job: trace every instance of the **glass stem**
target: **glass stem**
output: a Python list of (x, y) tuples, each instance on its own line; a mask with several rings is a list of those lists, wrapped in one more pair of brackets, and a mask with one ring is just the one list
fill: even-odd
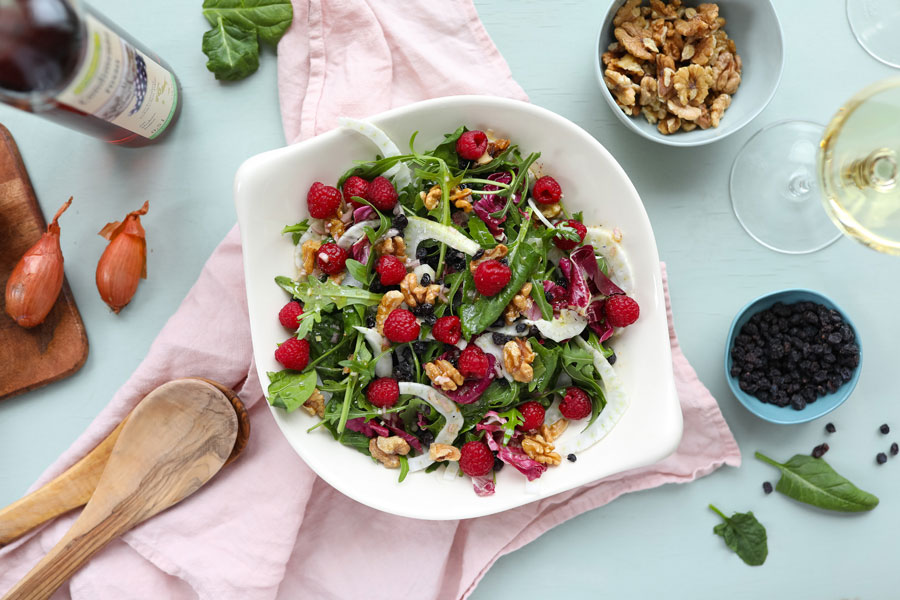
[(843, 169), (843, 177), (846, 184), (855, 186), (860, 189), (870, 188), (880, 192), (887, 192), (896, 187), (898, 179), (898, 168), (896, 152), (887, 148), (881, 148), (874, 151), (867, 156), (853, 161)]

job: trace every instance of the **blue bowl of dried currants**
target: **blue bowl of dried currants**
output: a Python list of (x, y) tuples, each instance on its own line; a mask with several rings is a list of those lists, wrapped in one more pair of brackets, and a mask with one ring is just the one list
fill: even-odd
[(808, 289), (788, 289), (763, 295), (750, 302), (740, 310), (731, 325), (727, 338), (725, 362), (726, 379), (734, 395), (750, 412), (767, 421), (779, 424), (791, 424), (808, 422), (831, 412), (845, 401), (855, 388), (861, 371), (862, 351), (858, 332), (851, 321), (835, 302), (823, 294)]

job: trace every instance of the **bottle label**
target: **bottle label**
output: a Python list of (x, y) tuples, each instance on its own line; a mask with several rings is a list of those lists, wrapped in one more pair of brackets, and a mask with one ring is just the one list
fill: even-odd
[(169, 124), (177, 106), (177, 89), (174, 77), (170, 72), (142, 53), (90, 14), (85, 14), (86, 38), (86, 55), (70, 84), (56, 97), (57, 101), (150, 139), (159, 135)]

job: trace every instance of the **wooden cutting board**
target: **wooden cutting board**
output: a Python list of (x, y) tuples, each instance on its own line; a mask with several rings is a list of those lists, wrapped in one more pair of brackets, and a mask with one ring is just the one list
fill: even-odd
[[(47, 227), (17, 147), (9, 131), (0, 124), (0, 305), (4, 310), (0, 311), (0, 399), (23, 393), (73, 374), (84, 364), (88, 353), (88, 342), (84, 326), (67, 281), (64, 280), (61, 293), (55, 305), (43, 323), (31, 329), (20, 328), (5, 312), (5, 292), (7, 280), (20, 258), (40, 237)], [(62, 237), (66, 235), (65, 219), (75, 216), (70, 211), (61, 217)], [(66, 198), (61, 198), (48, 209), (51, 215)]]

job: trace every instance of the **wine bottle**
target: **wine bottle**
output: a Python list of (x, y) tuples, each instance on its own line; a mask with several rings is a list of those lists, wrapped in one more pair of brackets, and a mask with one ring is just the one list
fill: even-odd
[(0, 99), (4, 102), (120, 146), (142, 146), (158, 140), (172, 129), (181, 110), (181, 87), (171, 68), (162, 60), (90, 7), (77, 0), (0, 0)]

